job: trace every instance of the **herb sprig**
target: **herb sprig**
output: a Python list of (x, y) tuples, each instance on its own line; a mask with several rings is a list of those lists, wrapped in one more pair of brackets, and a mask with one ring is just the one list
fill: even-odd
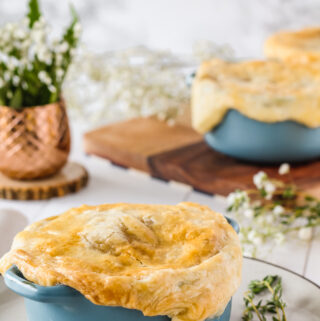
[[(249, 283), (249, 290), (245, 293), (244, 297), (245, 309), (243, 313), (242, 320), (247, 321), (254, 320), (256, 315), (259, 321), (265, 321), (269, 320), (276, 321), (287, 321), (285, 310), (286, 305), (282, 299), (282, 281), (280, 276), (274, 275), (269, 275), (261, 280), (254, 280)], [(269, 294), (268, 298), (263, 298), (262, 295), (267, 295), (265, 294)]]

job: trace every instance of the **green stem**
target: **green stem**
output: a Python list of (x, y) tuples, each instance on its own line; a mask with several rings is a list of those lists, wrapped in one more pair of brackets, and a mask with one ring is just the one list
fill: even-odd
[[(264, 283), (270, 292), (271, 292), (272, 296), (274, 296), (274, 291), (273, 289), (268, 282), (264, 282)], [(276, 309), (276, 311), (279, 321), (281, 320), (280, 317), (279, 309), (278, 309), (277, 305), (275, 305)]]
[(251, 303), (252, 307), (256, 313), (260, 321), (263, 321), (263, 319), (260, 313), (253, 302), (249, 297), (245, 295), (244, 297)]

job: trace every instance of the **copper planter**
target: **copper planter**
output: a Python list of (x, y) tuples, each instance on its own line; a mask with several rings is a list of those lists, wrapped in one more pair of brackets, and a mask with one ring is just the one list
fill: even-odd
[(63, 100), (58, 102), (46, 105), (26, 108), (20, 111), (16, 111), (11, 108), (4, 106), (0, 106), (0, 171), (11, 178), (28, 180), (50, 176), (56, 173), (63, 167), (67, 160), (70, 149), (70, 136), (68, 120)]

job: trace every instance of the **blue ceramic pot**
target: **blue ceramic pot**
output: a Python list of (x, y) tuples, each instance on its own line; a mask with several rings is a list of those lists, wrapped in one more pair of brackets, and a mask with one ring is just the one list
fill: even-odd
[(209, 146), (222, 153), (242, 160), (261, 163), (266, 163), (301, 162), (311, 160), (320, 157), (320, 128), (309, 128), (303, 125), (293, 121), (287, 121), (272, 123), (267, 123), (254, 120), (247, 117), (235, 110), (230, 110), (221, 123), (209, 132), (205, 134), (205, 139)]
[[(156, 316), (152, 317), (144, 316), (141, 311), (119, 307), (104, 306), (96, 305), (89, 301), (80, 293), (74, 289), (63, 285), (51, 286), (46, 287), (38, 285), (25, 279), (17, 267), (13, 266), (4, 275), (5, 284), (14, 292), (25, 298), (25, 304), (29, 321), (43, 321), (47, 320), (54, 321), (171, 321), (167, 316)], [(216, 321), (229, 321), (231, 312), (231, 299), (223, 314), (219, 317), (209, 320)], [(234, 220), (227, 218), (229, 222), (238, 233), (240, 227)]]

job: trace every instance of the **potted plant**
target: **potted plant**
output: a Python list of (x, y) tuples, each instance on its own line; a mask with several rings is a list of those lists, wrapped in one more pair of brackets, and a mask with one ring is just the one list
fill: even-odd
[(40, 11), (38, 0), (29, 0), (28, 14), (23, 20), (16, 23), (9, 23), (0, 29), (0, 171), (11, 178), (20, 179), (33, 179), (53, 175), (63, 167), (67, 160), (70, 147), (70, 137), (68, 120), (61, 91), (62, 84), (76, 48), (80, 33), (80, 25), (74, 9), (72, 9), (72, 22), (65, 31), (61, 39), (57, 40), (51, 39), (47, 24)]

